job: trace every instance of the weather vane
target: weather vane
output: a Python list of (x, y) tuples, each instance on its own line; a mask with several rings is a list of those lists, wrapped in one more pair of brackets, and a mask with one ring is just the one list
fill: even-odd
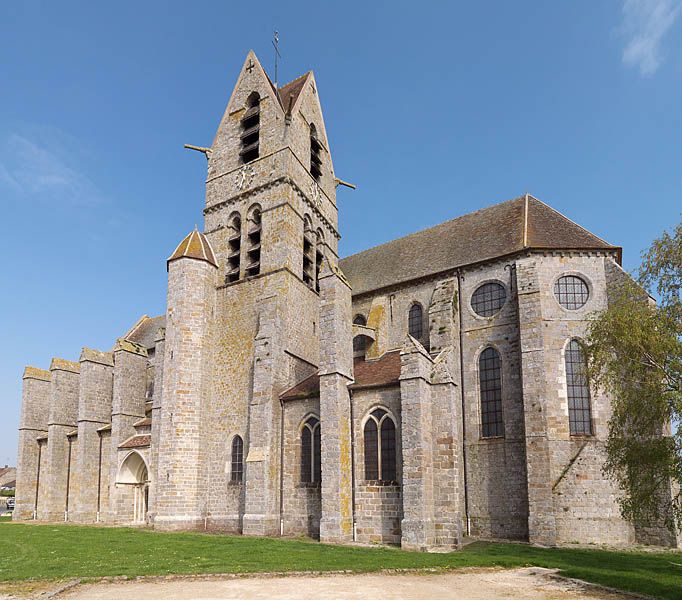
[(279, 33), (275, 29), (272, 42), (275, 52), (274, 64), (275, 86), (277, 89), (278, 85), (278, 60), (281, 59), (281, 55), (279, 51)]

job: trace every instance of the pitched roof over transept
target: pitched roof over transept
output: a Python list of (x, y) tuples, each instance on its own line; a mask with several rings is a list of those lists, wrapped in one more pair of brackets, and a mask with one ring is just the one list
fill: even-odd
[[(363, 358), (355, 358), (354, 363), (354, 382), (348, 386), (350, 390), (359, 389), (380, 388), (398, 385), (401, 367), (400, 350), (386, 352), (378, 359), (367, 360)], [(284, 392), (281, 396), (283, 401), (319, 396), (320, 390), (320, 380), (319, 373), (315, 373)]]
[(165, 327), (165, 315), (161, 315), (154, 317), (150, 317), (144, 314), (127, 333), (121, 337), (139, 344), (147, 349), (154, 348), (159, 329)]
[(543, 202), (528, 194), (514, 199), (491, 206), (375, 247), (340, 260), (340, 267), (350, 281), (355, 295), (508, 255), (524, 250), (602, 250), (615, 252), (620, 257), (621, 248), (612, 245), (586, 230)]

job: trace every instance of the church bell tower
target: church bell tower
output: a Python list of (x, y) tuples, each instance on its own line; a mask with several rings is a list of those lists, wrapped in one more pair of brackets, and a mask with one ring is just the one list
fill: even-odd
[[(213, 253), (203, 264), (215, 264), (215, 273), (206, 270), (201, 289), (214, 277), (212, 299), (201, 303), (202, 336), (209, 340), (199, 355), (166, 347), (165, 381), (186, 385), (171, 374), (179, 369), (178, 356), (201, 362), (192, 366), (206, 375), (193, 410), (187, 403), (173, 405), (181, 409), (164, 417), (178, 428), (186, 411), (200, 412), (200, 425), (191, 420), (191, 430), (201, 432), (196, 438), (198, 462), (192, 485), (201, 490), (187, 522), (202, 523), (209, 528), (255, 535), (271, 535), (280, 533), (281, 506), (280, 485), (281, 392), (319, 368), (319, 275), (324, 261), (337, 265), (338, 224), (333, 167), (314, 75), (311, 71), (277, 89), (251, 50), (246, 58), (210, 149), (205, 149), (208, 161), (204, 231), (199, 240)], [(238, 476), (230, 471), (231, 444), (238, 436), (243, 440), (244, 472)], [(158, 480), (171, 480), (173, 476), (160, 471)], [(167, 330), (167, 339), (183, 339), (178, 336)], [(173, 390), (164, 390), (164, 399), (173, 397)]]

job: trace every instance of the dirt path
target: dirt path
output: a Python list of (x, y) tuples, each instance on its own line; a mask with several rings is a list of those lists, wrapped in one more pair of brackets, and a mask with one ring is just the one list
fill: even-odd
[(81, 586), (58, 597), (71, 600), (204, 600), (250, 599), (257, 600), (299, 600), (325, 598), (345, 600), (383, 598), (390, 597), (396, 600), (403, 600), (460, 598), (470, 600), (518, 599), (527, 600), (566, 600), (570, 599), (593, 600), (613, 600), (626, 596), (606, 592), (559, 578), (552, 578), (554, 571), (540, 568), (526, 568), (511, 570), (473, 570), (443, 574), (385, 574), (275, 577), (267, 578), (246, 578), (158, 581), (143, 581), (97, 584)]

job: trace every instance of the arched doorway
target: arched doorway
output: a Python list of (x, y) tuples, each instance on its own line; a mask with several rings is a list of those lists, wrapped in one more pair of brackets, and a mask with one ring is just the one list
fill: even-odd
[(140, 454), (132, 451), (124, 460), (120, 467), (116, 483), (131, 487), (133, 491), (132, 498), (132, 519), (134, 523), (145, 523), (146, 519), (148, 502), (148, 471), (146, 463)]

